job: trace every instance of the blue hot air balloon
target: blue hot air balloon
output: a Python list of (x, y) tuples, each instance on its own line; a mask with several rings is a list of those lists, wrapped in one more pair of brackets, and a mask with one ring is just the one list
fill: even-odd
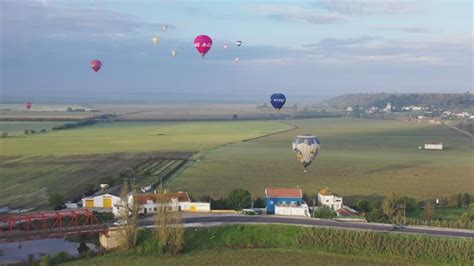
[(278, 93), (274, 93), (276, 94), (272, 94), (270, 100), (271, 98), (271, 103), (273, 107), (279, 111), (284, 105), (286, 102), (286, 98), (284, 94)]

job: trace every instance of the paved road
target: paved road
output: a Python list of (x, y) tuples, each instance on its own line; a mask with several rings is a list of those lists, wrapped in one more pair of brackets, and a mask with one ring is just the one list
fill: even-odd
[[(291, 217), (286, 217), (270, 215), (263, 215), (253, 216), (230, 214), (199, 214), (195, 215), (186, 213), (183, 217), (183, 221), (188, 227), (199, 226), (216, 226), (228, 224), (245, 224), (258, 223), (285, 224), (322, 227), (335, 228), (354, 230), (363, 230), (393, 233), (421, 234), (435, 236), (455, 237), (474, 238), (474, 230), (451, 229), (407, 226), (399, 226), (388, 224), (362, 223), (337, 221), (322, 219)], [(152, 226), (154, 223), (154, 217), (146, 217), (140, 221), (140, 226)]]

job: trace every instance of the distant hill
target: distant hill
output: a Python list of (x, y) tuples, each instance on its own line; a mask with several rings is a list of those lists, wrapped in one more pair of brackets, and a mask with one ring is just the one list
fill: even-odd
[(434, 106), (448, 108), (470, 108), (474, 107), (474, 95), (468, 92), (466, 93), (368, 93), (350, 94), (338, 96), (324, 101), (325, 104), (335, 107), (361, 106), (376, 106), (380, 108), (385, 107), (388, 102), (392, 103), (392, 106), (408, 106), (412, 105), (417, 106)]

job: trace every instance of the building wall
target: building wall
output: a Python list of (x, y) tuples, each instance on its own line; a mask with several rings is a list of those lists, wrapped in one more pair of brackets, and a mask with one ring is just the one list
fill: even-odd
[(104, 197), (108, 197), (111, 198), (112, 204), (113, 205), (109, 207), (111, 208), (116, 204), (120, 204), (121, 201), (119, 197), (113, 195), (108, 194), (102, 195), (94, 197), (87, 197), (82, 199), (82, 205), (85, 209), (87, 207), (86, 202), (88, 200), (93, 200), (94, 204), (93, 208), (104, 208)]
[(301, 216), (308, 217), (310, 216), (308, 206), (305, 204), (303, 204), (303, 205), (295, 207), (289, 206), (280, 206), (276, 205), (275, 208), (275, 214), (278, 215), (297, 216)]
[(275, 212), (275, 205), (284, 204), (303, 204), (304, 202), (302, 198), (266, 198), (266, 212), (270, 214), (276, 213)]
[(180, 205), (182, 211), (195, 212), (209, 212), (211, 211), (210, 207), (210, 203), (200, 202), (181, 202)]
[(426, 144), (424, 145), (425, 149), (430, 150), (441, 150), (443, 149), (443, 145), (441, 144)]
[(318, 193), (318, 200), (321, 205), (326, 206), (336, 211), (337, 210), (341, 209), (343, 204), (342, 198), (337, 196), (331, 195), (322, 195)]

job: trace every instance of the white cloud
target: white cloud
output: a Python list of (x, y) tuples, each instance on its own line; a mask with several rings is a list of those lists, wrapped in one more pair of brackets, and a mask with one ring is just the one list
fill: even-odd
[(261, 15), (277, 20), (285, 21), (300, 22), (314, 24), (327, 24), (340, 22), (344, 20), (341, 16), (334, 14), (324, 14), (320, 12), (315, 10), (311, 10), (304, 8), (300, 6), (290, 5), (261, 5), (257, 7), (257, 12)]
[(388, 15), (413, 14), (418, 13), (422, 10), (421, 5), (423, 1), (405, 0), (322, 0), (316, 4), (332, 12), (340, 14), (349, 15)]

